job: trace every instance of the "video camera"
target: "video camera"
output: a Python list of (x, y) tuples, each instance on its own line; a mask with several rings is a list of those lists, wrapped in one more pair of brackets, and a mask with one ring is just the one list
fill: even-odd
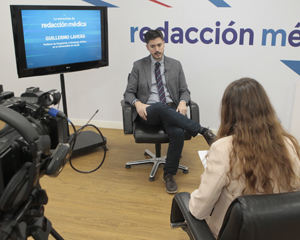
[(43, 205), (47, 203), (48, 199), (45, 190), (41, 189), (38, 179), (45, 175), (52, 177), (58, 176), (66, 163), (70, 158), (72, 154), (72, 149), (70, 146), (72, 140), (68, 138), (68, 121), (64, 113), (49, 106), (58, 104), (61, 98), (61, 94), (55, 90), (44, 92), (35, 87), (26, 88), (26, 92), (19, 97), (15, 97), (13, 92), (4, 92), (1, 84), (0, 86), (0, 121), (2, 121), (4, 126), (0, 131), (0, 239), (27, 239), (28, 236), (33, 236), (34, 239), (48, 239), (48, 235), (54, 231), (49, 220), (45, 218), (43, 214), (44, 210)]

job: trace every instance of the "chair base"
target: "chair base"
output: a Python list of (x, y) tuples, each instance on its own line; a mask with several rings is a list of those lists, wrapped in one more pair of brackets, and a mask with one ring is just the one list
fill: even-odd
[[(153, 166), (149, 177), (149, 181), (154, 181), (157, 170), (160, 164), (165, 164), (166, 160), (166, 156), (161, 157), (157, 157), (157, 156), (147, 149), (146, 148), (144, 155), (146, 155), (150, 156), (150, 159), (138, 160), (136, 161), (126, 162), (126, 164), (125, 168), (129, 169), (133, 165), (138, 165), (142, 164), (153, 163)], [(188, 167), (181, 165), (179, 165), (178, 168), (184, 171), (182, 172), (184, 173), (188, 173)]]

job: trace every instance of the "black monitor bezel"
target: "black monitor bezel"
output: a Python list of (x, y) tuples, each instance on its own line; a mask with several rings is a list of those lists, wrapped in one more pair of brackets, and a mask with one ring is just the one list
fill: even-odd
[[(70, 72), (79, 71), (96, 68), (104, 67), (109, 65), (108, 44), (108, 38), (107, 7), (99, 6), (71, 6), (49, 5), (10, 5), (13, 34), (14, 42), (16, 63), (18, 76), (19, 78), (44, 75), (65, 73)], [(101, 10), (101, 24), (102, 60), (98, 60), (94, 61), (73, 63), (69, 64), (57, 65), (35, 68), (27, 68), (26, 59), (24, 39), (22, 23), (21, 10)]]

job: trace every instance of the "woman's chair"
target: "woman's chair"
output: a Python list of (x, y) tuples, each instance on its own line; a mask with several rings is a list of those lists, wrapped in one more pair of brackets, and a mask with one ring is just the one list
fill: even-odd
[[(144, 164), (149, 163), (154, 163), (149, 177), (149, 181), (155, 181), (155, 175), (160, 164), (164, 164), (165, 162), (166, 156), (161, 156), (161, 143), (169, 143), (169, 138), (167, 134), (161, 127), (157, 126), (154, 127), (146, 126), (138, 122), (134, 122), (132, 119), (132, 115), (133, 107), (129, 104), (122, 100), (121, 102), (123, 118), (123, 129), (125, 134), (133, 134), (136, 143), (151, 143), (155, 144), (155, 154), (150, 151), (146, 149), (144, 153), (145, 156), (150, 156), (150, 159), (138, 160), (136, 161), (126, 162), (126, 168), (131, 168), (132, 165)], [(195, 121), (199, 123), (199, 109), (198, 105), (191, 100), (189, 105), (190, 111), (190, 118)], [(179, 169), (182, 169), (184, 173), (188, 173), (188, 167), (183, 166), (179, 164)], [(185, 140), (190, 140), (191, 138), (190, 134), (185, 133)]]
[[(260, 195), (255, 195), (241, 196), (235, 199), (230, 205), (224, 218), (223, 224), (217, 239), (222, 240), (296, 240), (300, 239), (300, 192), (285, 193)], [(205, 220), (199, 220), (193, 217), (189, 211), (189, 206), (190, 194), (185, 192), (175, 194), (173, 200), (171, 210), (171, 228), (181, 227), (189, 235), (190, 239), (197, 240), (215, 240)]]

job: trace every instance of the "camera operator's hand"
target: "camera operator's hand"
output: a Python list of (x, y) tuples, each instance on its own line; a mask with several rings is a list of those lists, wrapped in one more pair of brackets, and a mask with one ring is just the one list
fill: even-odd
[(147, 113), (146, 109), (149, 105), (150, 107), (150, 105), (145, 104), (139, 101), (136, 101), (134, 104), (138, 113), (140, 117), (146, 121), (147, 119)]

